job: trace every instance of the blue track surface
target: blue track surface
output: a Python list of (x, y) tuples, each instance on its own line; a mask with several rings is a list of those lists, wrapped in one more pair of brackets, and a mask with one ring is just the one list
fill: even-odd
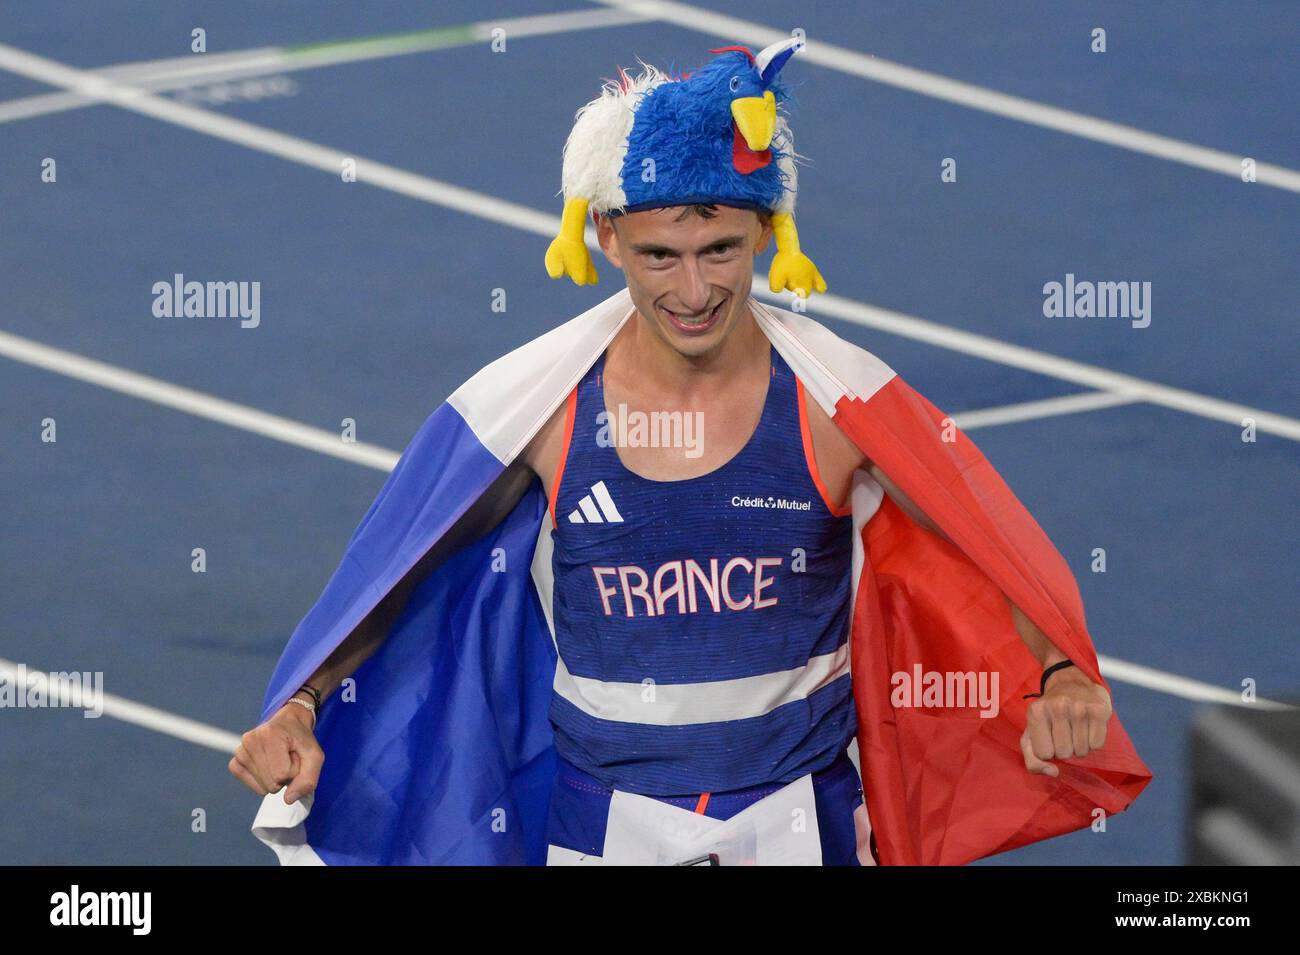
[[(0, 124), (0, 330), (331, 431), (353, 417), (359, 440), (400, 451), (436, 404), (480, 366), (612, 294), (621, 275), (601, 258), (596, 290), (546, 278), (543, 238), (102, 104)], [(793, 129), (802, 155), (799, 232), (834, 294), (1189, 391), (1296, 418), (1297, 194), (1076, 138), (796, 61)], [(384, 474), (0, 357), (0, 554), (1, 658), (44, 670), (103, 670), (105, 691), (238, 734), (255, 724), (267, 678), (291, 630), (314, 602)], [(1232, 424), (1141, 403), (972, 431), (972, 435), (1073, 566), (1100, 653), (1233, 689), (1253, 677), (1266, 698), (1300, 693), (1295, 590), (1297, 443), (1268, 433), (1245, 445)], [(969, 3), (797, 4), (750, 0), (745, 19), (997, 90), (1293, 169), (1300, 168), (1300, 33), (1293, 3)], [(561, 149), (575, 110), (635, 58), (687, 68), (730, 39), (659, 22), (513, 39), (503, 55), (480, 44), (294, 72), (295, 94), (209, 109), (557, 216)], [(258, 800), (227, 772), (222, 753), (106, 717), (89, 721), (73, 710), (0, 712), (0, 863), (273, 863), (248, 830)], [(381, 34), (596, 6), (504, 0), (429, 4), (11, 2), (0, 20), (0, 42), (82, 69), (188, 55), (191, 28), (206, 28), (210, 53)], [(1114, 704), (1156, 780), (1106, 834), (1078, 833), (993, 859), (990, 863), (1181, 863), (1187, 731), (1201, 704), (1116, 682)], [(835, 332), (874, 351), (944, 410), (958, 412), (1082, 392), (1078, 385), (828, 318)], [(195, 279), (261, 281), (261, 327), (241, 330), (234, 321), (154, 318), (151, 287), (178, 272)], [(1152, 282), (1152, 322), (1044, 318), (1042, 286), (1070, 272), (1082, 279)], [(0, 104), (51, 89), (0, 69)], [(1108, 29), (1108, 53), (1088, 52), (1092, 27)], [(1089, 572), (1092, 548), (1107, 548), (1108, 573)], [(42, 158), (57, 158), (58, 183), (39, 181)], [(958, 182), (939, 182), (942, 158), (957, 158)], [(42, 419), (58, 421), (58, 443), (39, 442)], [(207, 574), (190, 572), (192, 548), (206, 548)], [(495, 288), (508, 291), (507, 313), (490, 310)], [(193, 809), (206, 810), (207, 832), (191, 832)], [(697, 3), (735, 17), (734, 3)]]

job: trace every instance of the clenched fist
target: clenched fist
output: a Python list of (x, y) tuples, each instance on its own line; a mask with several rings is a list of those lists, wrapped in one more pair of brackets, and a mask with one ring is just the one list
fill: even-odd
[(312, 731), (312, 714), (303, 707), (287, 703), (263, 724), (243, 734), (240, 745), (228, 766), (229, 770), (255, 793), (262, 796), (278, 791), (288, 783), (283, 801), (290, 805), (316, 789), (325, 756)]
[(1027, 709), (1028, 722), (1020, 743), (1026, 767), (1030, 773), (1059, 777), (1059, 768), (1046, 760), (1082, 757), (1105, 744), (1107, 725), (1113, 710), (1107, 690), (1078, 673), (1067, 675), (1063, 672), (1049, 677), (1049, 684), (1042, 697), (1034, 700)]

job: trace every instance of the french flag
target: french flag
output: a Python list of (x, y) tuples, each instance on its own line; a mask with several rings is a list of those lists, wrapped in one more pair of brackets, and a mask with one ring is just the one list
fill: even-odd
[[(773, 346), (835, 422), (947, 535), (947, 541), (911, 520), (864, 470), (856, 472), (851, 496), (854, 533), (851, 662), (868, 827), (882, 864), (960, 864), (1090, 825), (1098, 808), (1111, 815), (1126, 809), (1153, 777), (1114, 714), (1103, 747), (1082, 758), (1057, 760), (1058, 778), (1028, 773), (1018, 743), (1027, 722), (1025, 694), (1038, 692), (1041, 669), (1016, 632), (1007, 597), (1092, 680), (1104, 686), (1076, 582), (1060, 553), (971, 440), (881, 360), (810, 317), (751, 300), (749, 306)], [(265, 796), (251, 829), (286, 864), (545, 864), (547, 810), (557, 762), (548, 715), (557, 661), (551, 621), (551, 549), (546, 497), (536, 480), (500, 526), (455, 554), (420, 583), (381, 646), (324, 705), (315, 732), (326, 756), (317, 791), (289, 807), (280, 792)], [(626, 288), (591, 309), (491, 363), (458, 388), (422, 425), (357, 527), (321, 597), (295, 629), (269, 682), (261, 720), (269, 719), (519, 455), (635, 312)], [(985, 719), (964, 710), (892, 705), (892, 674), (996, 672), (998, 715)]]

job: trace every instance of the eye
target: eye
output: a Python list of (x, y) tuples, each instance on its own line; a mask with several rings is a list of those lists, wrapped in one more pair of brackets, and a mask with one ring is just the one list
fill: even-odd
[(733, 94), (738, 91), (741, 85), (741, 77), (737, 75), (731, 78), (730, 83), (730, 90)]

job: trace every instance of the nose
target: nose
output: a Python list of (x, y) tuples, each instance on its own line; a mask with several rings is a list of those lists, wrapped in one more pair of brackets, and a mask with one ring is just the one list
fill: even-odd
[(699, 262), (691, 257), (685, 260), (685, 267), (682, 271), (683, 280), (677, 291), (683, 305), (692, 314), (697, 314), (701, 312), (708, 306), (711, 293), (711, 286), (703, 274)]

